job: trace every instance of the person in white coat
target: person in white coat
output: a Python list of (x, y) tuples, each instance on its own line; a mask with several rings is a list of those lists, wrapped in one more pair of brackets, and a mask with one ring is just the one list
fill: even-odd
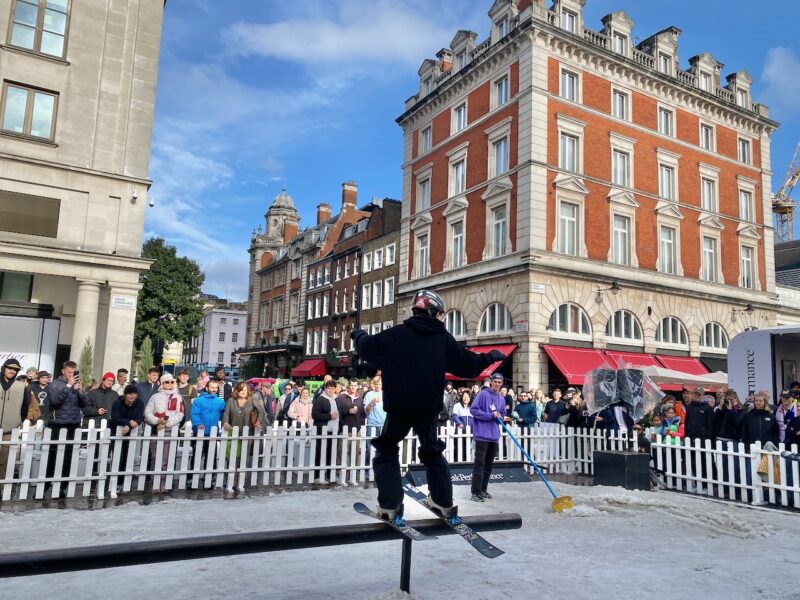
[[(157, 433), (163, 430), (166, 441), (161, 442), (162, 447), (161, 470), (166, 470), (168, 464), (170, 445), (168, 439), (173, 427), (179, 426), (183, 420), (184, 412), (184, 403), (180, 394), (176, 389), (175, 378), (169, 373), (165, 373), (160, 377), (160, 389), (151, 396), (145, 408), (144, 415), (145, 422), (153, 427), (153, 433)], [(156, 442), (151, 444), (150, 452), (152, 465), (156, 466), (155, 457), (160, 443)], [(158, 491), (163, 493), (166, 489), (164, 477), (162, 477)]]

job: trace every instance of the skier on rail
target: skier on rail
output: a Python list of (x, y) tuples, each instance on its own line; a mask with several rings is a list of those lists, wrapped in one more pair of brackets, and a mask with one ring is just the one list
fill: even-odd
[(396, 524), (403, 524), (403, 499), (398, 446), (412, 427), (419, 440), (419, 458), (426, 467), (429, 490), (428, 506), (446, 519), (457, 515), (457, 507), (453, 505), (452, 483), (448, 464), (442, 453), (446, 445), (437, 438), (437, 415), (442, 409), (446, 372), (469, 380), (475, 378), (489, 365), (507, 357), (497, 349), (485, 354), (473, 353), (457, 343), (438, 317), (445, 313), (445, 303), (439, 295), (429, 290), (420, 290), (414, 295), (412, 307), (413, 316), (397, 326), (371, 336), (362, 330), (356, 330), (351, 333), (358, 355), (381, 370), (383, 381), (384, 405), (387, 417), (381, 434), (371, 441), (376, 450), (373, 466), (378, 492), (379, 513), (381, 517)]

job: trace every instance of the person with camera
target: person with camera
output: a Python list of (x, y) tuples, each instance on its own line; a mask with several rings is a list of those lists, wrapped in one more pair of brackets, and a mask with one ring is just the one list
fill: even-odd
[[(50, 412), (50, 418), (47, 425), (51, 432), (51, 440), (58, 440), (62, 431), (66, 432), (65, 440), (73, 440), (80, 432), (82, 414), (81, 410), (86, 407), (86, 397), (83, 390), (77, 365), (74, 361), (66, 361), (62, 367), (61, 375), (52, 382), (47, 388), (47, 401)], [(64, 449), (61, 477), (67, 477), (70, 471), (74, 444), (66, 443)], [(60, 444), (50, 444), (46, 478), (54, 477), (56, 461)]]

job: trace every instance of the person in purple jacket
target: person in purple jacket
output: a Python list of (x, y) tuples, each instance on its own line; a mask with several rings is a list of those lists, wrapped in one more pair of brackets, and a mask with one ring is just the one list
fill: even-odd
[(471, 486), (471, 501), (482, 502), (492, 497), (487, 490), (492, 471), (494, 460), (497, 455), (500, 429), (496, 419), (502, 419), (505, 415), (505, 399), (499, 394), (504, 378), (500, 373), (494, 373), (491, 377), (490, 386), (481, 390), (475, 398), (470, 408), (473, 419), (473, 436), (475, 443), (474, 462)]

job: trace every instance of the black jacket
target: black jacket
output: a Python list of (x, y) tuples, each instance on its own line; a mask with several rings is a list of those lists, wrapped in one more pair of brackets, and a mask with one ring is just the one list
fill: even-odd
[(128, 426), (130, 421), (134, 421), (141, 425), (144, 419), (144, 413), (145, 405), (138, 397), (130, 407), (125, 404), (124, 396), (118, 397), (111, 409), (111, 413), (109, 423), (110, 427), (119, 427)]
[(708, 404), (691, 402), (685, 407), (686, 415), (684, 423), (684, 428), (685, 436), (691, 439), (710, 440), (714, 438), (714, 429), (713, 410)]
[(720, 438), (734, 440), (739, 440), (740, 434), (740, 420), (743, 414), (741, 410), (735, 412), (731, 409), (722, 406), (715, 409), (714, 416), (714, 432), (715, 438)]
[(330, 399), (326, 396), (322, 394), (312, 400), (312, 415), (313, 425), (317, 427), (324, 427), (331, 419), (331, 412), (337, 412), (338, 410), (336, 399)]
[(440, 320), (424, 314), (418, 314), (400, 324), (371, 336), (361, 329), (352, 333), (358, 355), (382, 371), (384, 407), (387, 413), (411, 416), (422, 416), (433, 420), (443, 408), (443, 391), (446, 385), (445, 376), (447, 372), (465, 379), (475, 378), (496, 359), (489, 354), (476, 354), (459, 345)]
[(763, 409), (752, 409), (743, 416), (741, 423), (741, 441), (746, 445), (758, 442), (762, 443), (771, 442), (776, 445), (779, 443), (779, 435), (777, 422), (773, 414)]
[(75, 390), (73, 387), (68, 387), (65, 379), (62, 374), (47, 386), (47, 401), (51, 414), (48, 424), (56, 425), (81, 426), (81, 409), (84, 408), (86, 400), (84, 392)]
[[(106, 389), (102, 387), (87, 392), (86, 405), (83, 410), (83, 424), (86, 428), (90, 420), (95, 420), (95, 427), (99, 428), (102, 419), (110, 420), (110, 414), (114, 403), (119, 396), (112, 388)], [(99, 415), (99, 408), (104, 408), (106, 412), (105, 415)]]
[(796, 416), (787, 426), (785, 436), (785, 445), (790, 449), (791, 445), (794, 444), (800, 446), (800, 416)]

